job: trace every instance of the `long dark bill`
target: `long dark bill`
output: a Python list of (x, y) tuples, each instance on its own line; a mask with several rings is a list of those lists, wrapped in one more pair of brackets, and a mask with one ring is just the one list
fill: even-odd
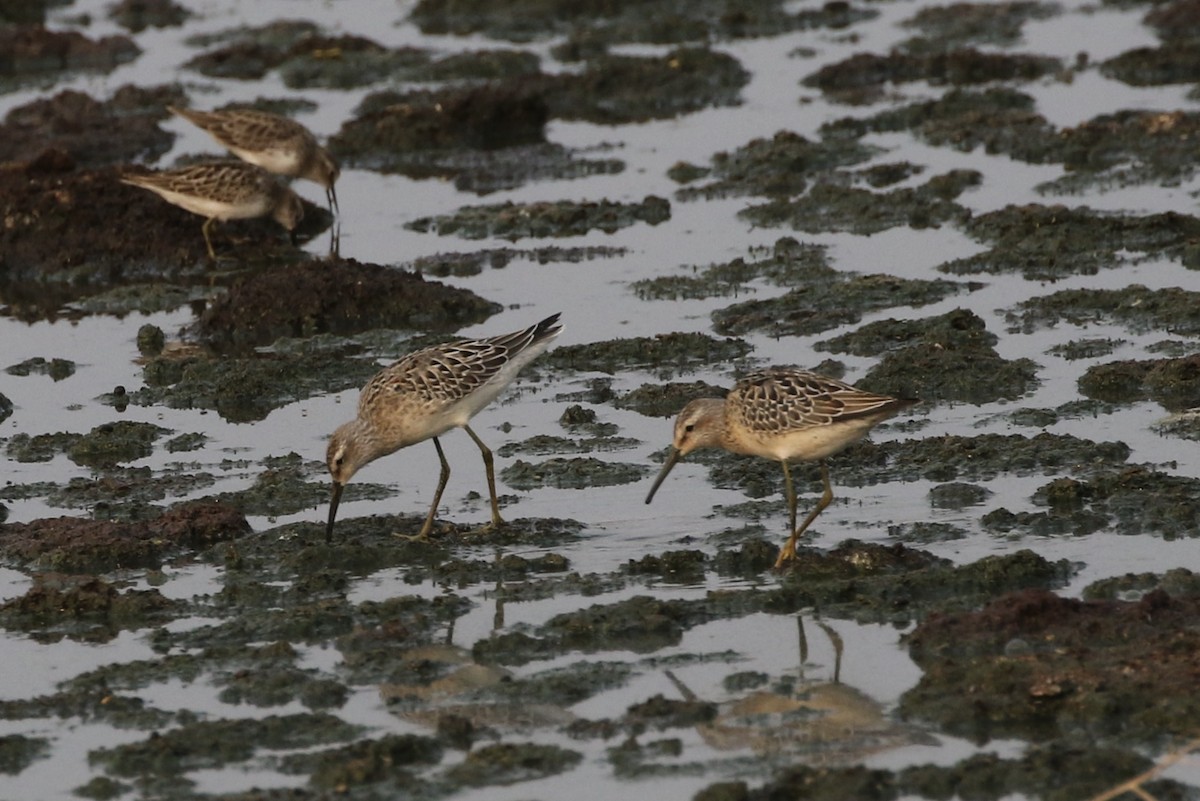
[(334, 482), (332, 488), (332, 494), (330, 504), (326, 535), (326, 540), (327, 544), (331, 543), (332, 539), (337, 508), (345, 485), (340, 483)]
[(667, 475), (681, 457), (680, 451), (672, 446), (668, 457), (649, 492), (644, 503), (650, 504), (655, 494), (665, 479)]

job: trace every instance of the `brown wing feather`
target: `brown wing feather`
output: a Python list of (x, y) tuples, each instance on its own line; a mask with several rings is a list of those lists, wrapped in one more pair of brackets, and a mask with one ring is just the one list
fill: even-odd
[(726, 405), (727, 410), (739, 416), (738, 423), (751, 431), (771, 433), (828, 425), (862, 416), (868, 416), (903, 403), (892, 397), (865, 392), (841, 381), (806, 371), (783, 369), (770, 369), (752, 373), (739, 381), (729, 396), (737, 401)]

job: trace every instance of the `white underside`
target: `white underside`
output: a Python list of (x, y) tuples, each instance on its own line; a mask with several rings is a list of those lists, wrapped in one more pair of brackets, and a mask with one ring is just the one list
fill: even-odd
[(778, 460), (798, 460), (813, 461), (822, 459), (834, 454), (863, 438), (878, 420), (864, 419), (804, 429), (781, 436), (755, 440), (753, 454)]
[(270, 210), (266, 202), (261, 199), (249, 204), (234, 204), (161, 189), (154, 187), (147, 187), (154, 191), (171, 203), (201, 216), (222, 220), (254, 218), (266, 215)]

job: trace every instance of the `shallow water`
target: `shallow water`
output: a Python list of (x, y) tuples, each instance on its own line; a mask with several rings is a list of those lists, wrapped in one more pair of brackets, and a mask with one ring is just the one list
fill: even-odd
[[(675, 119), (612, 127), (554, 121), (548, 138), (572, 148), (603, 150), (627, 163), (622, 174), (534, 184), (482, 198), (456, 191), (453, 184), (346, 169), (337, 187), (343, 221), (341, 254), (361, 261), (396, 264), (435, 253), (510, 246), (506, 240), (463, 240), (407, 230), (405, 222), (472, 204), (564, 199), (634, 201), (651, 194), (672, 198), (678, 186), (664, 174), (678, 160), (706, 165), (713, 154), (786, 129), (813, 138), (828, 119), (877, 113), (882, 106), (837, 106), (797, 81), (821, 66), (863, 51), (884, 52), (911, 33), (897, 27), (924, 3), (876, 3), (881, 16), (845, 32), (822, 30), (717, 44), (754, 74), (738, 108), (711, 109)], [(566, 327), (559, 346), (678, 331), (712, 332), (709, 313), (740, 299), (641, 301), (629, 288), (633, 281), (729, 261), (787, 235), (828, 246), (837, 270), (931, 279), (938, 265), (985, 249), (955, 228), (894, 228), (872, 236), (756, 228), (735, 215), (757, 199), (672, 202), (670, 221), (555, 241), (558, 246), (624, 246), (626, 255), (575, 263), (514, 262), (472, 277), (441, 279), (503, 304), (506, 311), (460, 333), (466, 337), (513, 330), (561, 310)], [(1076, 382), (1089, 365), (1118, 358), (1149, 358), (1146, 346), (1167, 337), (1162, 331), (1136, 335), (1116, 325), (1046, 327), (1030, 334), (1007, 332), (1002, 311), (1027, 298), (1068, 288), (1197, 287), (1196, 275), (1174, 261), (1150, 261), (1043, 285), (1015, 274), (979, 276), (988, 286), (919, 308), (866, 312), (861, 322), (809, 337), (748, 336), (756, 362), (814, 365), (826, 357), (811, 344), (889, 317), (930, 317), (962, 306), (984, 318), (1004, 358), (1029, 357), (1039, 364), (1040, 387), (1015, 403), (926, 405), (912, 412), (926, 423), (918, 435), (1038, 432), (1014, 425), (1006, 414), (1019, 407), (1052, 407), (1081, 398)], [(814, 543), (826, 549), (847, 538), (888, 543), (891, 523), (950, 522), (968, 529), (969, 538), (919, 547), (961, 563), (1022, 548), (1081, 564), (1064, 593), (1075, 594), (1100, 577), (1200, 564), (1200, 540), (1097, 533), (1086, 537), (1009, 539), (984, 532), (979, 520), (986, 509), (1034, 510), (1031, 493), (1051, 477), (1006, 475), (979, 483), (994, 492), (982, 509), (934, 510), (926, 497), (933, 481), (840, 486), (834, 467), (835, 502), (814, 526)], [(208, 0), (184, 27), (137, 34), (143, 56), (109, 74), (70, 77), (53, 85), (105, 97), (120, 85), (183, 81), (196, 106), (300, 94), (320, 107), (298, 118), (322, 137), (333, 134), (368, 91), (288, 90), (273, 73), (261, 81), (216, 81), (179, 68), (195, 51), (181, 42), (195, 33), (286, 18), (309, 18), (331, 31), (360, 34), (390, 47), (409, 44), (452, 51), (497, 45), (483, 37), (425, 37), (406, 20), (410, 3)], [(0, 435), (82, 432), (117, 416), (96, 398), (119, 384), (134, 389), (143, 379), (134, 342), (139, 325), (154, 323), (172, 336), (193, 319), (189, 309), (167, 313), (25, 323), (0, 315), (0, 368), (36, 356), (73, 360), (78, 369), (68, 380), (0, 375), (0, 389), (17, 408)], [(643, 504), (648, 482), (582, 490), (499, 491), (520, 496), (508, 516), (571, 518), (587, 526), (579, 542), (555, 548), (582, 574), (605, 574), (635, 559), (677, 547), (706, 547), (704, 537), (736, 523), (711, 510), (746, 500), (742, 493), (708, 486), (706, 467), (685, 463), (676, 468), (651, 507)], [(131, 406), (120, 417), (210, 437), (204, 448), (181, 456), (161, 451), (134, 464), (159, 469), (178, 461), (195, 462), (218, 478), (193, 496), (245, 488), (255, 481), (259, 459), (293, 452), (320, 461), (328, 433), (355, 412), (356, 389), (294, 403), (253, 424), (228, 423), (212, 412)], [(1191, 210), (1199, 187), (1194, 177), (1172, 186), (1148, 185), (1055, 198), (1037, 193), (1036, 184), (1062, 176), (1061, 165), (1030, 165), (1001, 156), (931, 147), (905, 133), (867, 136), (885, 151), (874, 161), (924, 164), (926, 177), (955, 168), (979, 169), (985, 180), (958, 200), (978, 214), (1011, 204), (1059, 202), (1138, 214)], [(458, 792), (461, 799), (561, 797), (586, 785), (589, 799), (626, 798), (630, 791), (681, 799), (726, 776), (757, 782), (752, 763), (735, 763), (684, 729), (686, 762), (722, 764), (716, 771), (644, 778), (633, 785), (614, 775), (598, 740), (567, 742), (585, 755), (578, 767), (560, 776)], [(760, 615), (698, 626), (655, 658), (735, 651), (737, 669), (829, 680), (834, 656), (808, 618), (813, 650), (801, 666), (793, 616)], [(102, 771), (86, 762), (89, 749), (142, 739), (143, 732), (51, 720), (0, 721), (0, 732), (48, 737), (53, 755), (2, 781), (6, 798), (62, 798)], [(36, 641), (6, 631), (0, 697), (11, 699), (51, 692), (57, 683), (103, 663), (150, 657), (145, 632), (126, 632), (104, 645)], [(1060, 16), (1024, 24), (1021, 51), (1073, 60), (1083, 50), (1096, 62), (1156, 39), (1141, 22), (1143, 12), (1064, 2)], [(1069, 127), (1106, 112), (1132, 108), (1191, 109), (1185, 87), (1133, 88), (1092, 70), (1022, 85), (1053, 124)], [(840, 679), (888, 710), (920, 675), (900, 642), (901, 628), (828, 620), (846, 644)], [(1200, 474), (1200, 452), (1191, 441), (1156, 434), (1148, 426), (1167, 415), (1156, 403), (1137, 403), (1097, 419), (1060, 419), (1048, 431), (1129, 444), (1131, 464), (1150, 463), (1184, 477)], [(538, 434), (561, 434), (562, 394), (582, 391), (593, 375), (544, 371), (545, 384), (525, 383), (478, 416), (474, 428), (493, 448)], [(344, 502), (341, 517), (424, 512), (433, 490), (434, 448), (423, 443), (364, 468), (358, 479), (397, 488), (385, 500)], [(690, 599), (740, 582), (712, 577), (699, 586), (652, 583), (591, 598), (574, 595), (505, 604), (503, 630), (541, 624), (563, 610), (645, 594)], [(569, 710), (580, 718), (608, 718), (657, 693), (676, 698), (678, 689), (644, 655), (616, 652), (598, 656), (642, 665), (642, 673), (618, 689), (602, 691)], [(467, 437), (452, 433), (442, 440), (453, 469), (441, 516), (462, 523), (486, 521), (488, 505), (466, 494), (483, 489), (477, 451)], [(931, 731), (928, 739), (865, 757), (871, 767), (953, 762), (979, 750), (1019, 755), (1023, 743), (996, 740), (982, 747)], [(142, 690), (148, 705), (232, 717), (263, 714), (257, 707), (222, 703), (208, 682), (172, 682)], [(601, 458), (649, 465), (670, 439), (670, 422), (598, 405), (598, 416), (642, 444)], [(304, 781), (253, 760), (243, 767), (190, 772), (197, 794), (298, 786)], [(337, 715), (380, 732), (426, 731), (386, 711), (375, 686), (356, 687)], [(450, 642), (465, 649), (494, 635), (496, 611), (487, 586), (460, 589), (476, 606), (457, 622)], [(376, 572), (353, 586), (351, 602), (412, 594), (434, 597), (448, 589), (430, 581), (413, 586), (399, 569)], [(6, 485), (91, 476), (61, 455), (46, 463), (3, 462)], [(219, 570), (200, 565), (169, 571), (159, 589), (169, 597), (190, 598), (217, 590)], [(724, 701), (724, 660), (678, 668), (678, 676), (701, 698)], [(1047, 354), (1049, 347), (1086, 336), (1127, 340), (1110, 356), (1072, 362)], [(90, 37), (120, 32), (103, 13), (107, 2), (88, 0), (51, 13), (53, 28), (88, 12)], [(179, 136), (164, 165), (183, 154), (214, 150), (205, 135), (178, 119), (164, 123)], [(34, 499), (7, 502), (9, 523), (79, 512)], [(0, 571), (0, 601), (20, 597), (30, 586), (29, 576)], [(255, 531), (293, 522), (323, 520), (322, 507), (274, 519), (250, 518)], [(651, 370), (612, 376), (618, 392), (661, 379)], [(892, 88), (905, 102), (941, 95), (941, 89), (917, 83)], [(303, 664), (334, 670), (337, 650), (309, 648)], [(720, 366), (672, 378), (729, 383), (731, 371)], [(40, 95), (36, 90), (0, 94), (0, 115)], [(874, 360), (841, 355), (850, 382), (862, 377)], [(762, 525), (781, 540), (786, 517), (781, 503)], [(786, 290), (756, 280), (752, 297), (770, 298)], [(1200, 773), (1186, 762), (1168, 774), (1195, 783)], [(554, 730), (531, 732), (531, 742), (564, 743)], [(552, 659), (514, 669), (527, 674), (556, 666)], [(320, 204), (320, 188), (299, 183), (296, 190)], [(908, 436), (884, 427), (873, 436), (878, 442)], [(308, 248), (319, 256), (327, 245), (320, 236)], [(811, 59), (792, 56), (796, 48), (813, 48)], [(443, 767), (463, 757), (448, 751)], [(304, 711), (294, 703), (273, 713)]]

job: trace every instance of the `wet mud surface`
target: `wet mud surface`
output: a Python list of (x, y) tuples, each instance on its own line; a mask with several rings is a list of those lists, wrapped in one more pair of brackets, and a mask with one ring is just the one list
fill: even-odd
[[(0, 625), (15, 646), (115, 649), (1, 700), (0, 775), (29, 776), (58, 759), (60, 732), (97, 727), (68, 791), (86, 798), (452, 798), (471, 790), (555, 798), (585, 773), (613, 779), (606, 792), (737, 800), (780, 798), (1087, 798), (1128, 779), (1195, 733), (1200, 580), (1184, 565), (1129, 573), (1088, 553), (1125, 540), (1149, 551), (1200, 536), (1200, 485), (1180, 444), (1200, 440), (1197, 294), (1185, 279), (1200, 263), (1200, 224), (1191, 209), (1198, 113), (1187, 108), (1115, 108), (1064, 124), (1044, 95), (1101, 79), (1132, 87), (1189, 86), (1200, 72), (1196, 3), (1124, 4), (1158, 45), (1067, 56), (1027, 48), (1024, 31), (1082, 10), (1032, 2), (924, 6), (888, 23), (888, 46), (869, 28), (888, 5), (646, 2), (624, 6), (422, 1), (403, 10), (407, 36), (430, 47), (300, 18), (224, 27), (190, 4), (122, 2), (100, 15), (130, 35), (92, 35), (87, 11), (11, 10), (0, 24), (0, 94), (45, 90), (8, 105), (0, 130), (0, 292), (6, 324), (57, 326), (107, 315), (120, 323), (123, 367), (66, 414), (33, 423), (25, 389), (39, 381), (46, 399), (96, 380), (91, 363), (53, 350), (4, 351), (0, 451), (15, 473), (0, 486), (0, 566), (9, 574)], [(322, 137), (345, 171), (339, 197), (377, 181), (444, 182), (458, 194), (389, 212), (387, 235), (425, 243), (386, 265), (359, 257), (330, 212), (307, 201), (295, 244), (271, 219), (216, 224), (210, 261), (198, 217), (119, 181), (123, 173), (213, 156), (179, 152), (166, 104), (247, 105), (300, 116), (322, 110), (324, 92), (356, 93)], [(495, 450), (503, 524), (484, 532), (489, 506), (475, 446), (452, 452), (455, 482), (436, 511), (430, 542), (417, 541), (437, 467), (424, 442), (349, 486), (332, 543), (322, 522), (330, 492), (320, 436), (329, 416), (351, 417), (356, 389), (386, 362), (512, 311), (560, 311), (582, 323), (522, 374), (481, 435)], [(721, 396), (740, 372), (790, 362), (921, 403), (829, 460), (836, 497), (785, 570), (772, 569), (786, 533), (782, 473), (774, 460), (700, 451), (652, 509), (641, 501), (671, 439), (670, 419), (692, 398)], [(762, 108), (752, 44), (805, 35), (783, 56), (788, 86), (772, 102), (820, 109), (820, 121), (672, 148), (673, 126)], [(179, 64), (150, 81), (57, 85), (134, 62), (147, 32), (180, 29)], [(842, 680), (859, 646), (878, 675), (908, 657), (915, 677), (897, 691)], [(998, 168), (1039, 168), (1030, 191), (994, 204)], [(715, 203), (736, 244), (696, 257)], [(793, 465), (804, 511), (821, 486), (816, 464)], [(1169, 776), (1146, 785), (1157, 799), (1195, 798), (1196, 788)], [(1185, 187), (1174, 208), (1114, 194)], [(913, 270), (902, 234), (941, 237)], [(257, 100), (219, 87), (263, 87)], [(665, 134), (648, 148), (639, 128)], [(889, 645), (862, 644), (878, 628)]]

